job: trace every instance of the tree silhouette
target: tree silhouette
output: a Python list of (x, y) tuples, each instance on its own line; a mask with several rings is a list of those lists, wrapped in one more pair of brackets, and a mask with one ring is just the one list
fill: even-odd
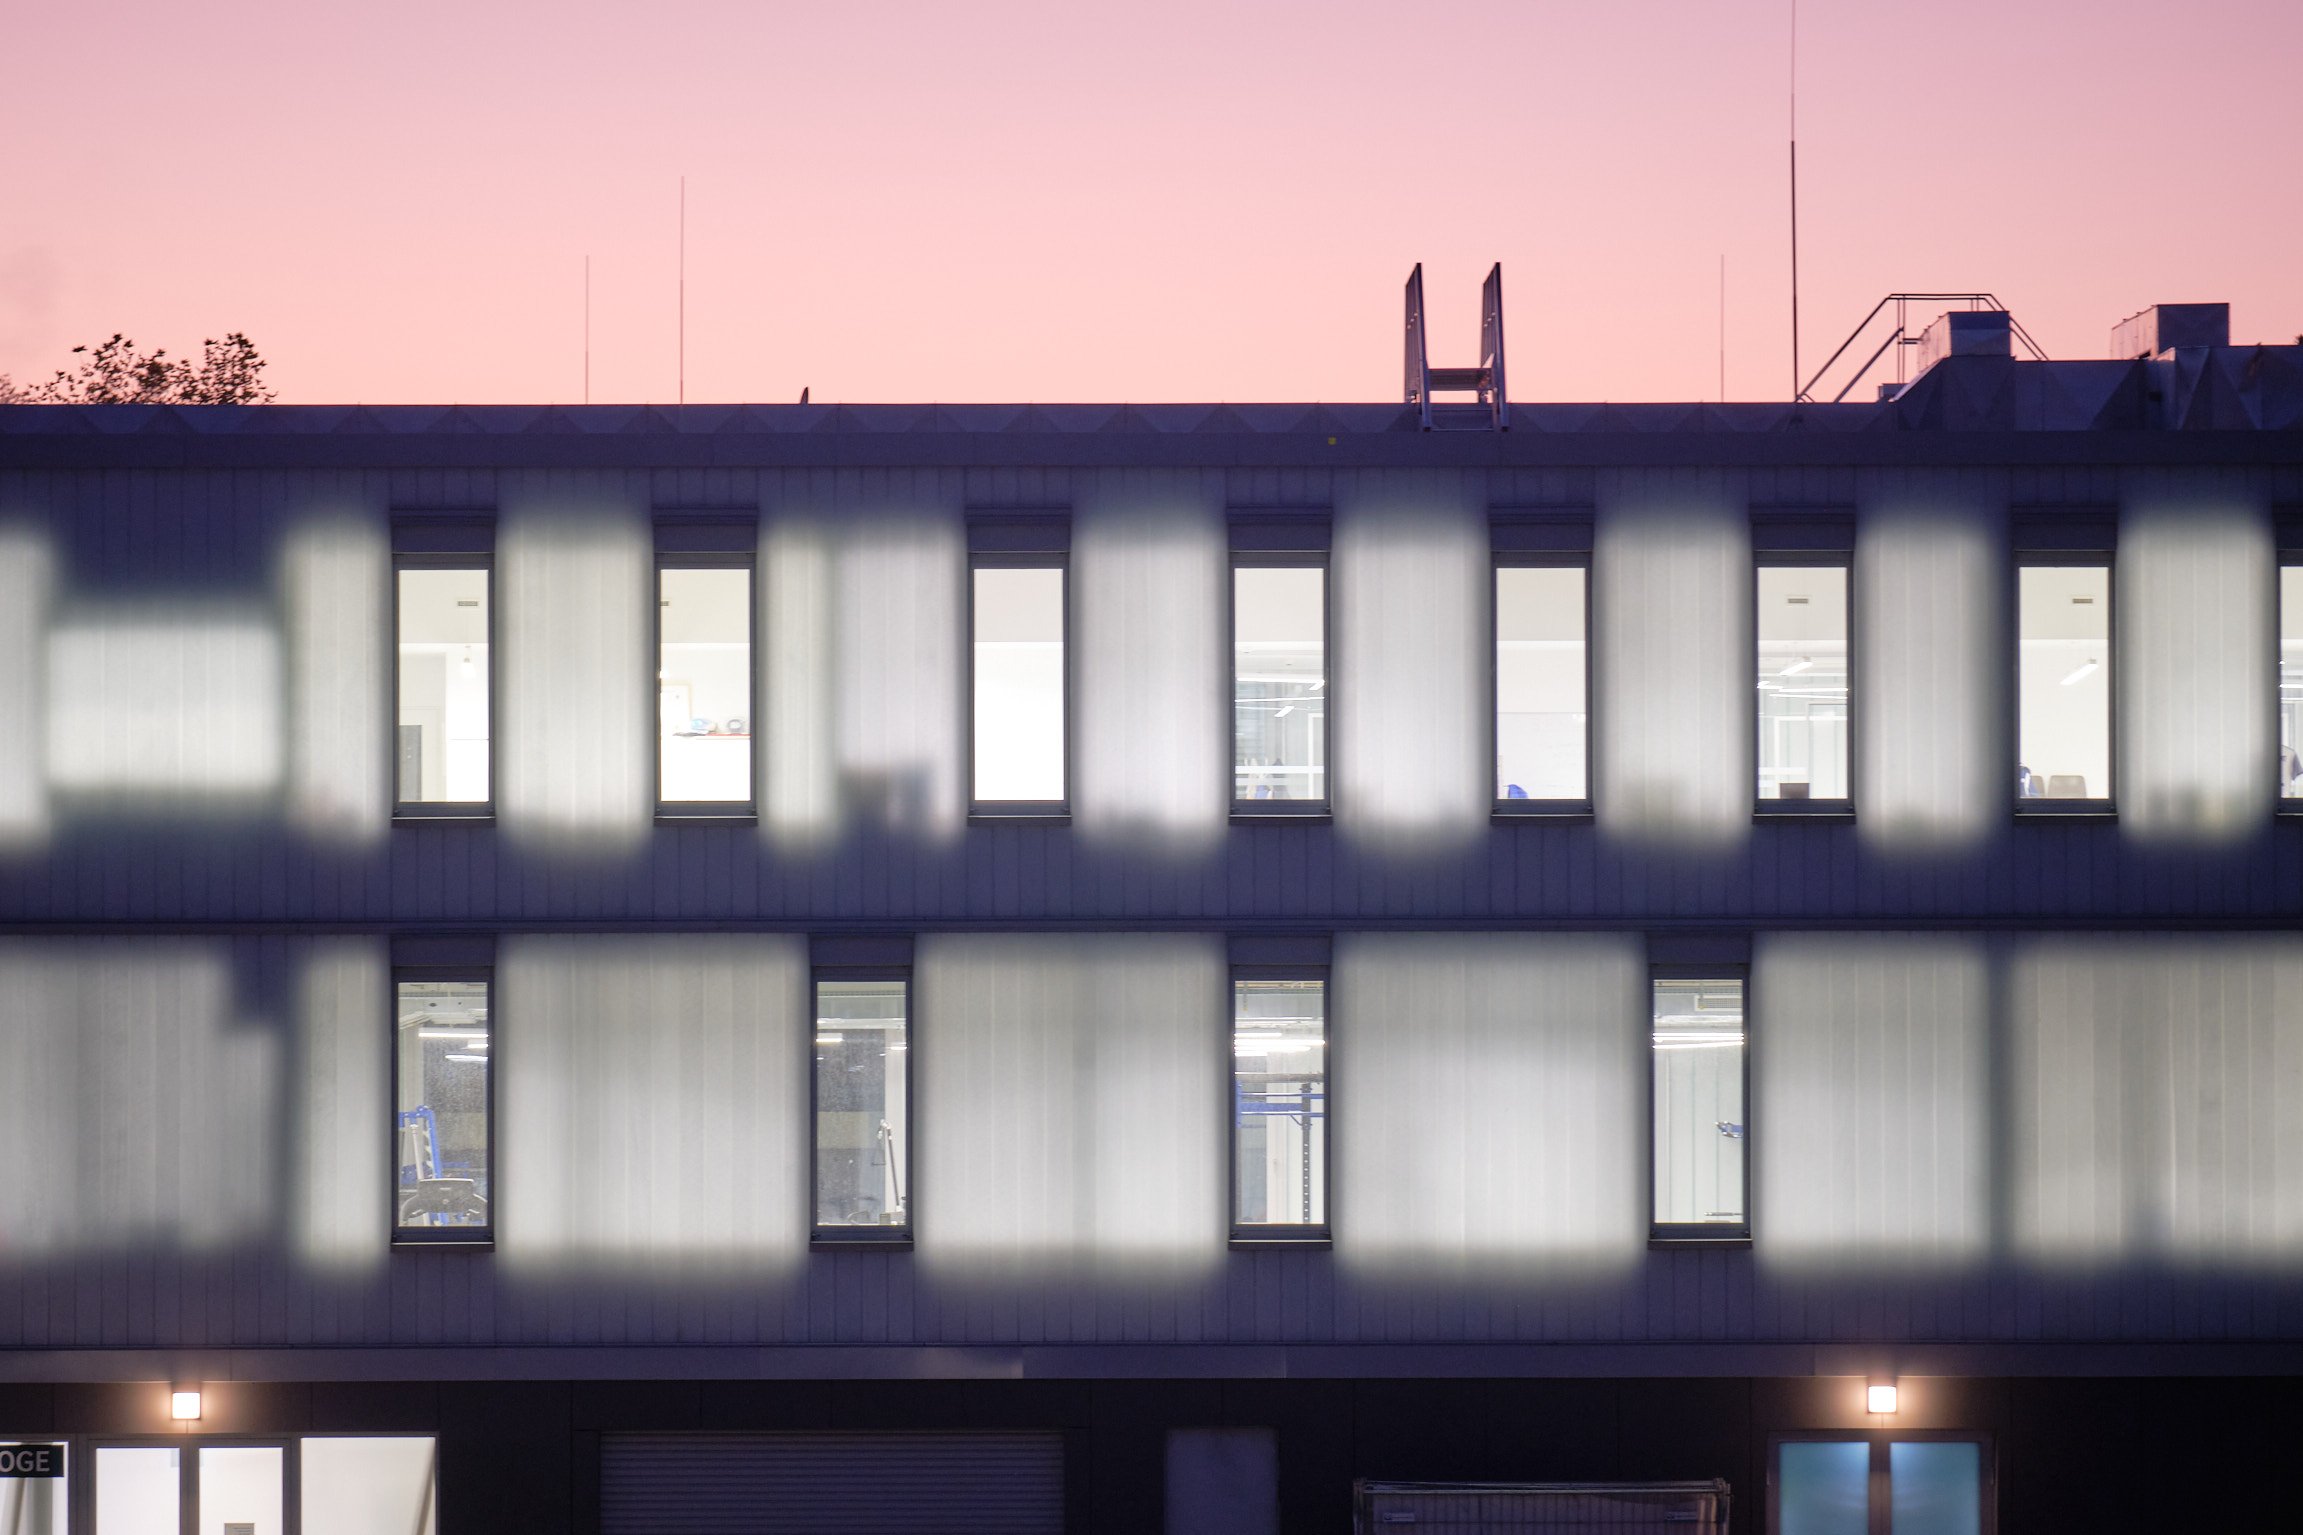
[(261, 404), (275, 398), (261, 376), (267, 365), (245, 334), (232, 331), (223, 340), (205, 339), (199, 363), (187, 358), (170, 359), (163, 348), (147, 355), (137, 352), (135, 342), (118, 333), (94, 348), (74, 347), (73, 354), (85, 358), (75, 372), (58, 371), (49, 381), (30, 387), (13, 386), (0, 375), (0, 402), (91, 404)]

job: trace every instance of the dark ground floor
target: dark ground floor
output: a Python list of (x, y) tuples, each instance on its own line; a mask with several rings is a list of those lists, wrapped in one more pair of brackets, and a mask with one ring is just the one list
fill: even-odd
[[(0, 1442), (61, 1444), (74, 1468), (50, 1529), (75, 1535), (146, 1535), (123, 1524), (129, 1466), (184, 1467), (183, 1449), (277, 1450), (287, 1478), (278, 1535), (332, 1535), (382, 1524), (352, 1512), (368, 1484), (337, 1469), (345, 1439), (428, 1441), (439, 1531), (616, 1535), (620, 1530), (839, 1530), (841, 1517), (908, 1477), (956, 1513), (969, 1500), (1038, 1511), (950, 1527), (1124, 1532), (1270, 1530), (1338, 1535), (1351, 1528), (1354, 1479), (1548, 1481), (1726, 1480), (1738, 1532), (1768, 1530), (1784, 1499), (1785, 1446), (1834, 1444), (1796, 1463), (1871, 1458), (1874, 1508), (1886, 1509), (1890, 1444), (1975, 1445), (1977, 1520), (1937, 1498), (1928, 1528), (2018, 1531), (2283, 1528), (2295, 1518), (2291, 1468), (2303, 1436), (2303, 1392), (2293, 1378), (1903, 1378), (1892, 1419), (1866, 1413), (1863, 1379), (1809, 1378), (1535, 1379), (1240, 1379), (204, 1382), (199, 1421), (170, 1424), (166, 1383), (0, 1384)], [(0, 1528), (41, 1535), (19, 1482), (0, 1480)], [(184, 1496), (197, 1504), (194, 1472), (184, 1471)]]

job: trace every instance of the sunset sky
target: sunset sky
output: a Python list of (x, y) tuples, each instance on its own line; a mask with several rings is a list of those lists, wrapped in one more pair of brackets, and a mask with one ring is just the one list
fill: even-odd
[[(257, 341), (283, 401), (579, 402), (584, 396), (584, 259), (591, 257), (591, 400), (672, 401), (678, 389), (678, 198), (687, 177), (686, 399), (843, 401), (1382, 400), (1399, 395), (1400, 285), (1416, 260), (1426, 267), (1437, 364), (1475, 360), (1480, 277), (1504, 263), (1515, 399), (1706, 399), (1720, 394), (1720, 258), (1726, 257), (1726, 394), (1782, 399), (1791, 385), (1786, 177), (1790, 0), (1463, 0), (1447, 5), (996, 0), (967, 4), (38, 4), (10, 8), (0, 78), (10, 126), (0, 164), (0, 372), (36, 380), (114, 330), (178, 353), (235, 328)], [(2228, 300), (2236, 340), (2293, 341), (2303, 330), (2303, 4), (2295, 0), (1935, 0), (1806, 0), (1799, 13), (1802, 317), (1810, 366), (1891, 289), (1995, 290), (2054, 356), (2102, 357), (2112, 323), (2150, 302)]]

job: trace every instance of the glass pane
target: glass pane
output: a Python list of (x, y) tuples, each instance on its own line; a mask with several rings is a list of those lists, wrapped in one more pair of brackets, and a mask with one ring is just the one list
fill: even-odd
[(397, 984), (396, 1103), (397, 1143), (397, 1224), (402, 1227), (485, 1227), (489, 1222), (491, 1136), (487, 1117), (491, 1030), (487, 983), (479, 981), (403, 981)]
[(2280, 569), (2279, 613), (2280, 631), (2279, 677), (2279, 793), (2284, 798), (2303, 797), (2303, 566), (2285, 566)]
[(1982, 1476), (1981, 1445), (1971, 1442), (1899, 1442), (1890, 1444), (1891, 1535), (1982, 1535)]
[(280, 1447), (209, 1447), (199, 1450), (198, 1535), (282, 1535), (284, 1526), (283, 1451)]
[(1314, 567), (1242, 567), (1234, 570), (1235, 728), (1235, 800), (1322, 801), (1326, 798), (1325, 570)]
[(434, 1440), (424, 1437), (324, 1438), (301, 1440), (299, 1476), (303, 1531), (310, 1535), (431, 1535), (436, 1527)]
[(10, 1535), (67, 1535), (68, 1483), (67, 1445), (57, 1441), (24, 1442), (0, 1440), (0, 1531)]
[(1780, 1444), (1777, 1492), (1780, 1535), (1866, 1535), (1868, 1528), (1868, 1492), (1870, 1444), (1859, 1441), (1841, 1442), (1793, 1442)]
[(1324, 981), (1236, 981), (1235, 985), (1234, 1072), (1235, 1165), (1234, 1223), (1238, 1225), (1321, 1225), (1325, 1223), (1326, 1129)]
[(977, 568), (973, 573), (973, 712), (974, 796), (979, 801), (1061, 801), (1065, 797), (1064, 572), (1061, 568)]
[(752, 747), (751, 572), (747, 569), (666, 568), (659, 571), (660, 644), (658, 666), (661, 799), (667, 803), (749, 804), (752, 799)]
[(180, 1450), (173, 1447), (98, 1447), (95, 1453), (96, 1479), (96, 1535), (180, 1535)]
[(1740, 1226), (1744, 1220), (1744, 1062), (1746, 1038), (1741, 980), (1658, 980), (1653, 983), (1654, 1222), (1661, 1224)]
[(1587, 750), (1586, 571), (1582, 568), (1500, 567), (1495, 571), (1497, 800), (1585, 800)]
[(1763, 800), (1843, 800), (1848, 798), (1849, 697), (1847, 571), (1844, 567), (1761, 567), (1757, 573), (1758, 797)]
[(2105, 799), (2110, 797), (2111, 718), (2110, 571), (2107, 567), (2024, 567), (2019, 570), (2020, 704), (2018, 794), (2022, 798)]
[(818, 982), (814, 1046), (816, 1194), (815, 1223), (818, 1227), (903, 1228), (908, 1224), (908, 1066), (907, 983), (899, 981)]
[(396, 751), (398, 798), (402, 803), (438, 802), (483, 803), (489, 799), (490, 715), (489, 575), (486, 570), (403, 569), (398, 573), (398, 703)]

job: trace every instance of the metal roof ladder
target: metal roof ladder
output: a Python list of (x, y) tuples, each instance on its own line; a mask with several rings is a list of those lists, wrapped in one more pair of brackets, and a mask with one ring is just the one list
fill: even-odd
[[(1480, 364), (1473, 368), (1433, 368), (1427, 358), (1421, 263), (1416, 264), (1407, 282), (1405, 300), (1405, 402), (1418, 408), (1421, 430), (1507, 431), (1509, 425), (1504, 362), (1504, 337), (1500, 262), (1492, 268), (1483, 285)], [(1434, 401), (1435, 394), (1473, 397), (1469, 400)]]

